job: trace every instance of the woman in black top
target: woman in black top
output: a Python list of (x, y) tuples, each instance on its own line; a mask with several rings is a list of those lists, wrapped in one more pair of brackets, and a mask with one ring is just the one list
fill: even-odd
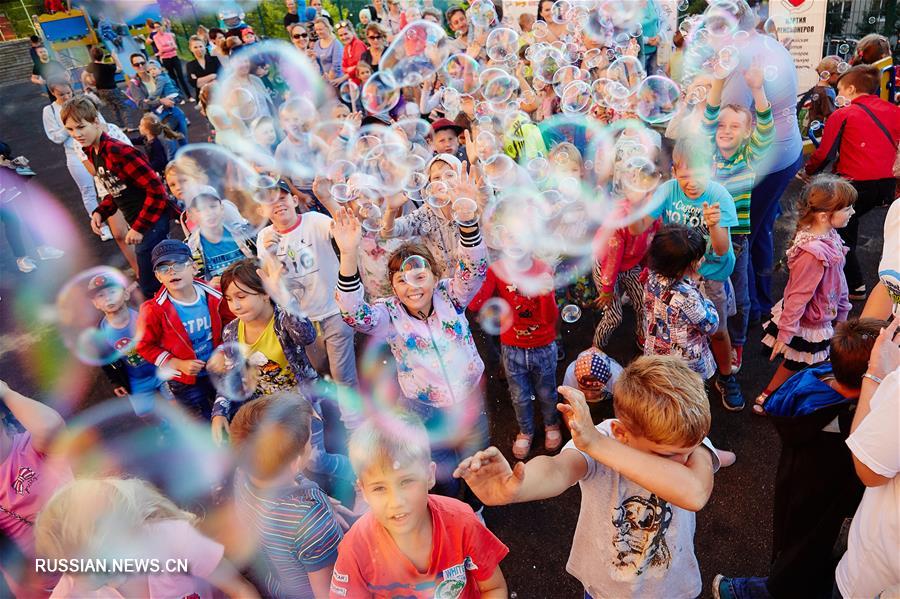
[(387, 47), (387, 32), (378, 22), (371, 22), (366, 28), (366, 41), (368, 49), (361, 55), (361, 60), (366, 62), (372, 66), (373, 71), (377, 71), (381, 57)]
[(90, 49), (90, 55), (92, 62), (86, 66), (85, 70), (93, 76), (99, 98), (103, 101), (105, 105), (112, 108), (115, 116), (114, 122), (126, 130), (133, 130), (130, 117), (131, 111), (127, 98), (123, 91), (118, 88), (115, 75), (122, 70), (118, 64), (103, 62), (105, 52), (99, 47), (95, 46)]
[(220, 61), (215, 56), (210, 56), (207, 52), (207, 45), (201, 37), (194, 35), (189, 39), (189, 48), (195, 59), (187, 63), (186, 68), (189, 80), (195, 91), (195, 98), (199, 98), (199, 91), (203, 86), (216, 80), (218, 71), (221, 66)]

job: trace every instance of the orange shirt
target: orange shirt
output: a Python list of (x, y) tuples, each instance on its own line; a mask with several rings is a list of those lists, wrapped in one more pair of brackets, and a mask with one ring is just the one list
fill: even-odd
[(448, 497), (428, 495), (428, 506), (432, 520), (432, 549), (430, 565), (427, 572), (421, 573), (398, 548), (389, 534), (375, 519), (370, 511), (360, 518), (346, 534), (338, 550), (338, 558), (334, 568), (330, 594), (331, 599), (366, 597), (431, 599), (435, 597), (458, 599), (479, 599), (478, 581), (489, 580), (509, 549), (481, 523), (467, 504)]

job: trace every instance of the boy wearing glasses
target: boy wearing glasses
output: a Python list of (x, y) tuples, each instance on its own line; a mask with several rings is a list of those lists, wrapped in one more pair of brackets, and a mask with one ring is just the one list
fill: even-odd
[(222, 328), (234, 318), (220, 292), (202, 281), (194, 278), (196, 271), (190, 248), (182, 241), (167, 239), (158, 244), (152, 251), (153, 271), (162, 286), (153, 298), (145, 302), (140, 308), (138, 353), (146, 360), (159, 368), (160, 378), (168, 378), (169, 391), (183, 407), (196, 416), (210, 421), (215, 392), (206, 368), (214, 349), (222, 343)]

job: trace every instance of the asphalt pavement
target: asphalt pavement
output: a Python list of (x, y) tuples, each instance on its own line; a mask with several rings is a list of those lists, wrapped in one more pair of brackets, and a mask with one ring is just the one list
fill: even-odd
[[(74, 225), (49, 241), (68, 251), (65, 261), (40, 262), (36, 273), (20, 274), (7, 244), (0, 241), (0, 376), (12, 387), (37, 398), (55, 396), (76, 405), (90, 405), (111, 396), (111, 388), (97, 369), (81, 366), (61, 368), (63, 351), (51, 327), (41, 322), (39, 305), (53, 303), (58, 287), (77, 270), (104, 263), (119, 267), (124, 263), (113, 242), (102, 243), (92, 233), (76, 187), (67, 171), (63, 150), (46, 139), (41, 122), (41, 110), (48, 100), (39, 87), (26, 83), (0, 88), (0, 139), (11, 145), (14, 153), (27, 156), (37, 174), (36, 183), (58, 200)], [(716, 573), (732, 575), (764, 575), (769, 561), (772, 533), (772, 493), (780, 442), (768, 420), (752, 415), (749, 407), (740, 413), (727, 412), (720, 404), (714, 404), (711, 438), (717, 446), (737, 452), (736, 464), (717, 473), (711, 500), (697, 516), (695, 548), (704, 580), (703, 596), (710, 596), (709, 584)], [(564, 571), (579, 510), (580, 494), (576, 486), (556, 499), (485, 510), (486, 523), (511, 550), (502, 567), (511, 591), (519, 598), (580, 597), (582, 592), (579, 583)], [(517, 429), (506, 385), (497, 378), (497, 365), (487, 360), (488, 400), (492, 441), (511, 457), (510, 447)], [(739, 379), (748, 402), (760, 392), (775, 370), (761, 350), (759, 326), (751, 328)], [(859, 254), (868, 282), (873, 284), (880, 254), (884, 208), (868, 215), (861, 225)], [(563, 338), (567, 359), (560, 363), (559, 381), (569, 361), (590, 344), (593, 332), (589, 314), (584, 315)], [(624, 364), (638, 353), (633, 342), (631, 312), (626, 308), (625, 321), (613, 340), (608, 353)], [(207, 129), (194, 104), (183, 105), (191, 121), (190, 141), (206, 141)], [(794, 227), (787, 216), (780, 218), (776, 230), (776, 255), (781, 258)], [(800, 189), (795, 181), (781, 199), (785, 214), (789, 214)], [(593, 405), (595, 421), (612, 416), (612, 406), (607, 403)], [(788, 273), (780, 269), (775, 275), (776, 294), (780, 294)], [(542, 438), (537, 437), (535, 447), (542, 447)], [(49, 213), (39, 218), (61, 218)], [(0, 227), (0, 240), (6, 237)]]

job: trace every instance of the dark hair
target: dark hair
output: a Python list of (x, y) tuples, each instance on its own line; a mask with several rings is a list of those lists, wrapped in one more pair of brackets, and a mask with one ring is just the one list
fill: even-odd
[(30, 42), (33, 43), (40, 43), (40, 37), (36, 35), (31, 35), (29, 38)]
[(465, 13), (465, 11), (460, 5), (456, 5), (447, 9), (445, 13), (445, 17), (448, 27), (452, 16), (458, 12), (462, 12)]
[(220, 280), (220, 289), (224, 296), (230, 284), (237, 283), (246, 290), (261, 295), (268, 295), (257, 272), (258, 264), (256, 260), (251, 258), (245, 258), (229, 265), (222, 274)]
[(426, 260), (433, 274), (438, 275), (435, 259), (427, 247), (419, 243), (405, 243), (391, 254), (388, 260), (388, 283), (392, 285), (394, 273), (399, 272), (404, 261), (411, 256), (420, 256)]
[(852, 67), (845, 72), (838, 80), (838, 85), (844, 84), (844, 86), (853, 85), (859, 93), (878, 94), (881, 84), (881, 77), (877, 68), (871, 65), (860, 64)]
[(103, 58), (105, 53), (100, 47), (95, 46), (90, 49), (89, 53), (90, 57), (93, 61), (101, 61)]
[(240, 453), (239, 464), (252, 476), (265, 480), (275, 478), (294, 460), (302, 454), (311, 436), (313, 409), (308, 400), (297, 394), (286, 392), (280, 392), (245, 403), (238, 411), (230, 426), (230, 435), (234, 446)]
[(854, 389), (861, 388), (863, 375), (867, 369), (872, 348), (882, 328), (888, 325), (887, 321), (871, 318), (854, 318), (838, 324), (830, 343), (830, 360), (835, 379), (841, 384)]
[(541, 11), (542, 5), (546, 2), (550, 2), (552, 5), (554, 2), (554, 0), (539, 0), (537, 7), (536, 20), (537, 21), (544, 22), (544, 20), (541, 16)]
[(138, 57), (146, 61), (146, 56), (142, 53), (138, 52), (134, 52), (136, 53), (132, 53), (129, 57), (129, 63), (133, 63), (135, 57)]
[(208, 34), (208, 35), (211, 40), (215, 38), (219, 35), (225, 35), (225, 33), (222, 29), (218, 28), (210, 28)]
[(650, 269), (659, 275), (671, 279), (677, 279), (683, 276), (689, 267), (704, 256), (706, 248), (706, 242), (701, 232), (696, 228), (673, 223), (662, 226), (652, 240), (648, 254), (648, 264)]

